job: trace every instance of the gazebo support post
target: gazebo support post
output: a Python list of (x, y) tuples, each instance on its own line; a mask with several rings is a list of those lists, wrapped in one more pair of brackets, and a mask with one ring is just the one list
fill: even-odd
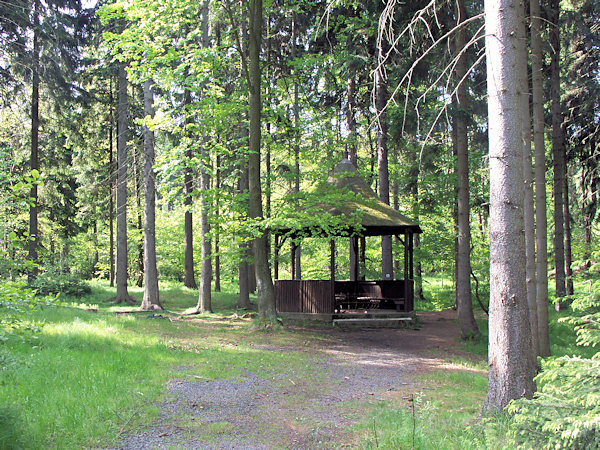
[(366, 240), (365, 236), (361, 236), (360, 239), (360, 248), (359, 252), (360, 256), (359, 255), (360, 260), (359, 269), (359, 277), (360, 281), (365, 279), (366, 269)]
[(335, 280), (335, 239), (330, 240), (330, 278), (333, 283)]
[(406, 306), (409, 301), (409, 291), (410, 293), (409, 284), (409, 236), (408, 231), (405, 231), (404, 240), (404, 280), (405, 302)]
[(359, 262), (358, 258), (359, 252), (359, 244), (358, 237), (352, 236), (350, 239), (350, 281), (357, 281), (359, 278)]
[(295, 242), (291, 241), (291, 279), (294, 280), (296, 279), (296, 250), (297, 246)]
[(406, 302), (409, 304), (409, 309), (411, 310), (413, 309), (414, 293), (413, 282), (414, 284), (414, 263), (413, 259), (414, 251), (414, 236), (411, 231), (408, 236), (409, 240), (409, 281), (410, 279), (409, 288), (409, 297)]
[(358, 244), (357, 239), (354, 235), (349, 238), (349, 272), (351, 281), (357, 281), (358, 265), (358, 255), (357, 246)]
[(274, 279), (277, 280), (279, 279), (279, 235), (275, 234), (274, 241)]

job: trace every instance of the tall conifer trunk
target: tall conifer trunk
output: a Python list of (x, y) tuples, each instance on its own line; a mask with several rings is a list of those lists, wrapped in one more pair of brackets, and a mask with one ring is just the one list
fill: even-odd
[[(300, 123), (299, 90), (297, 69), (294, 69), (294, 103), (293, 107), (294, 119), (294, 165), (295, 169), (294, 192), (299, 194), (300, 186), (300, 138), (301, 140)], [(291, 53), (292, 61), (296, 61), (297, 31), (297, 19), (296, 14), (294, 11), (292, 21), (292, 36)], [(295, 249), (295, 268), (296, 272), (294, 278), (298, 280), (302, 280), (301, 259), (301, 245), (299, 242)]]
[(109, 261), (109, 282), (111, 287), (114, 287), (115, 279), (114, 238), (114, 216), (115, 174), (114, 159), (113, 136), (114, 123), (113, 106), (113, 97), (112, 76), (109, 83), (109, 168)]
[[(207, 312), (212, 312), (212, 298), (211, 291), (212, 269), (212, 244), (210, 236), (210, 225), (208, 216), (209, 212), (209, 201), (210, 177), (208, 169), (210, 165), (210, 153), (207, 146), (208, 136), (205, 136), (203, 141), (202, 156), (200, 175), (201, 207), (201, 277), (197, 310), (202, 313)], [(209, 21), (209, 0), (204, 0), (202, 7), (202, 19), (201, 23), (202, 35), (202, 45), (204, 49), (210, 48)]]
[[(382, 201), (389, 205), (390, 201), (389, 192), (388, 149), (387, 141), (388, 139), (388, 130), (387, 119), (385, 109), (388, 99), (387, 86), (383, 66), (379, 64), (383, 57), (383, 49), (380, 45), (378, 49), (377, 67), (374, 74), (375, 96), (378, 129), (377, 142), (377, 151), (379, 190), (379, 196)], [(383, 279), (393, 279), (393, 266), (392, 243), (391, 236), (382, 236), (381, 240), (382, 256), (381, 270)]]
[[(39, 18), (40, 0), (34, 0), (33, 23), (33, 28), (32, 73), (31, 127), (31, 141), (30, 164), (30, 171), (39, 171), (39, 115), (40, 55), (39, 32), (40, 20)], [(38, 276), (38, 247), (39, 241), (38, 218), (38, 189), (37, 184), (33, 183), (31, 188), (30, 197), (33, 201), (29, 211), (29, 227), (28, 258), (33, 264), (28, 277), (30, 283)]]
[(117, 293), (114, 299), (117, 303), (125, 302), (134, 303), (134, 299), (129, 296), (128, 289), (128, 253), (127, 230), (127, 119), (128, 111), (127, 77), (124, 65), (120, 65), (119, 70), (118, 113), (117, 159), (117, 199), (116, 203), (117, 209), (117, 237), (116, 241), (117, 259), (117, 270), (116, 275)]
[[(466, 62), (463, 54), (458, 60), (456, 66), (456, 78), (461, 83), (457, 90), (457, 102), (458, 110), (454, 115), (454, 125), (456, 129), (456, 144), (458, 189), (457, 190), (457, 217), (458, 233), (457, 248), (456, 287), (458, 317), (463, 339), (478, 338), (480, 334), (473, 314), (470, 275), (471, 271), (470, 256), (471, 231), (470, 226), (470, 207), (468, 145), (467, 127), (465, 117), (467, 109), (467, 93), (465, 82), (461, 82), (466, 73)], [(456, 13), (458, 26), (466, 20), (466, 11), (464, 0), (456, 0)], [(464, 27), (460, 27), (456, 34), (456, 51), (461, 52), (465, 45), (465, 32)]]
[(565, 160), (564, 192), (564, 200), (565, 240), (565, 264), (566, 286), (566, 294), (569, 296), (573, 295), (574, 289), (572, 274), (572, 262), (571, 239), (571, 218), (569, 200), (569, 182), (567, 165)]
[[(154, 133), (148, 126), (144, 126), (144, 133), (144, 242), (144, 294), (141, 309), (148, 310), (162, 310), (159, 298), (158, 275), (156, 249), (155, 200), (155, 180), (154, 167), (155, 158)], [(146, 80), (143, 87), (144, 91), (144, 117), (154, 118), (153, 95), (150, 80)]]
[(546, 169), (544, 137), (544, 118), (543, 103), (544, 105), (542, 62), (540, 5), (539, 0), (530, 0), (531, 30), (531, 47), (532, 87), (533, 131), (535, 152), (535, 161), (536, 245), (537, 254), (536, 265), (536, 295), (539, 356), (550, 356), (548, 312), (547, 244), (546, 187), (545, 173)]
[(221, 188), (221, 164), (220, 155), (217, 155), (216, 158), (216, 186), (215, 186), (217, 194), (215, 201), (215, 211), (216, 221), (218, 225), (215, 235), (215, 272), (215, 292), (221, 292), (221, 275), (220, 252), (220, 226), (219, 222), (220, 212), (219, 193)]
[[(249, 214), (252, 219), (263, 219), (261, 191), (260, 164), (261, 142), (261, 83), (260, 52), (262, 35), (263, 15), (262, 0), (250, 0), (249, 61), (249, 88), (250, 92), (249, 101), (250, 125), (249, 150)], [(270, 321), (274, 321), (277, 315), (275, 305), (275, 299), (274, 288), (269, 266), (267, 248), (267, 233), (265, 230), (261, 236), (254, 240), (253, 245), (256, 274), (259, 316)]]
[(485, 4), (485, 33), (488, 97), (489, 150), (490, 178), (490, 296), (488, 393), (484, 406), (487, 411), (502, 409), (513, 399), (525, 396), (529, 397), (534, 393), (535, 354), (532, 350), (532, 345), (526, 291), (525, 268), (525, 246), (523, 214), (523, 152), (522, 137), (523, 121), (521, 103), (526, 90), (522, 83), (523, 79), (519, 74), (527, 70), (524, 47), (525, 41), (524, 7), (522, 1), (502, 0), (487, 0)]
[(564, 185), (565, 163), (565, 151), (562, 130), (562, 117), (560, 101), (560, 69), (559, 62), (560, 50), (559, 27), (559, 0), (550, 0), (550, 7), (549, 20), (550, 24), (549, 39), (552, 50), (550, 68), (552, 127), (552, 149), (554, 160), (553, 164), (554, 170), (554, 212), (555, 232), (554, 236), (556, 296), (557, 300), (556, 309), (559, 310), (565, 306), (560, 300), (566, 295), (565, 276), (564, 229)]
[[(193, 202), (192, 194), (194, 189), (193, 184), (193, 172), (190, 166), (193, 155), (193, 149), (189, 141), (185, 152), (184, 183), (184, 205), (185, 209), (184, 218), (184, 286), (193, 289), (197, 289), (194, 270), (193, 231), (193, 215), (191, 210)], [(186, 125), (191, 125), (192, 121), (190, 108), (191, 104), (191, 91), (186, 87), (184, 94), (184, 106), (185, 112), (188, 116), (186, 119)], [(188, 135), (191, 140), (191, 132), (187, 131)]]
[[(533, 349), (536, 356), (539, 351), (537, 328), (537, 302), (536, 269), (535, 248), (536, 244), (535, 237), (535, 231), (533, 179), (533, 170), (531, 148), (531, 113), (530, 109), (528, 72), (526, 71), (519, 74), (522, 78), (521, 83), (525, 93), (521, 99), (521, 112), (523, 119), (523, 157), (524, 179), (524, 222), (526, 257), (526, 282), (528, 307)], [(521, 51), (525, 53), (522, 56), (523, 60), (528, 61), (528, 55), (527, 45), (524, 45)], [(527, 9), (525, 7), (524, 15)]]

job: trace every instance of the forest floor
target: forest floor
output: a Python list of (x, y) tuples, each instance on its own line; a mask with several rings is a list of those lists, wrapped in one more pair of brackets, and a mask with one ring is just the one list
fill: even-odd
[[(258, 351), (301, 356), (305, 362), (301, 368), (296, 365), (274, 367), (268, 376), (256, 374), (251, 367), (238, 376), (227, 379), (204, 379), (185, 375), (191, 366), (179, 367), (167, 384), (167, 395), (160, 405), (158, 418), (141, 429), (128, 431), (121, 439), (120, 449), (186, 448), (245, 449), (359, 447), (364, 445), (365, 435), (364, 422), (368, 412), (379, 404), (392, 402), (398, 407), (410, 410), (422, 386), (422, 375), (434, 371), (446, 373), (457, 371), (485, 372), (472, 366), (457, 364), (459, 360), (473, 361), (481, 367), (482, 357), (463, 350), (459, 342), (460, 335), (455, 310), (436, 312), (419, 312), (420, 324), (418, 329), (373, 329), (343, 330), (332, 328), (293, 328), (294, 333), (307, 336), (306, 341), (273, 339), (250, 345)], [(372, 431), (377, 443), (377, 425), (373, 418)], [(319, 339), (310, 339), (315, 333)]]

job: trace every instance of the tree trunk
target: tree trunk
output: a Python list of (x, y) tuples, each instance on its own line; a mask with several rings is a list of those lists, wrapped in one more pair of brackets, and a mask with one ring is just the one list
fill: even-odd
[(216, 160), (216, 190), (217, 194), (216, 199), (216, 212), (215, 210), (216, 221), (218, 225), (215, 235), (215, 292), (221, 292), (221, 279), (220, 250), (219, 246), (220, 236), (220, 204), (219, 202), (221, 185), (221, 164), (220, 155), (217, 155)]
[[(200, 186), (201, 194), (201, 274), (199, 296), (197, 307), (199, 313), (212, 312), (211, 281), (212, 277), (212, 254), (211, 256), (212, 245), (210, 237), (210, 226), (208, 217), (209, 211), (208, 191), (210, 188), (210, 177), (206, 165), (201, 168), (201, 184)], [(205, 161), (209, 160), (206, 153), (204, 156)]]
[(533, 378), (535, 370), (535, 355), (533, 351), (526, 298), (525, 261), (525, 242), (523, 230), (523, 160), (521, 98), (525, 91), (519, 75), (527, 70), (524, 50), (525, 40), (524, 8), (522, 2), (517, 3), (507, 0), (485, 2), (486, 63), (487, 67), (490, 180), (490, 308), (489, 331), (489, 388), (483, 410), (492, 411), (504, 408), (510, 400), (525, 396), (530, 398), (535, 389)]
[[(210, 154), (207, 148), (207, 138), (205, 135), (203, 146), (200, 179), (201, 203), (201, 276), (197, 311), (201, 313), (208, 312), (212, 312), (211, 281), (212, 279), (212, 243), (210, 237), (210, 225), (208, 216), (210, 205), (209, 199), (210, 179), (209, 171), (210, 159)], [(202, 18), (201, 22), (202, 36), (202, 44), (205, 49), (210, 48), (209, 21), (209, 0), (204, 0), (202, 7)]]
[(114, 299), (116, 303), (126, 302), (131, 303), (135, 302), (133, 298), (129, 296), (128, 289), (128, 253), (127, 230), (127, 117), (128, 113), (127, 78), (124, 64), (119, 67), (118, 116), (117, 157), (117, 212), (116, 216), (117, 222), (117, 231), (116, 248), (117, 252), (116, 265), (117, 271), (116, 275), (117, 293)]
[(585, 269), (591, 267), (592, 247), (592, 227), (596, 215), (597, 207), (596, 177), (595, 173), (597, 164), (595, 160), (595, 139), (590, 139), (590, 151), (586, 159), (584, 166), (582, 184), (582, 219), (584, 231), (584, 241), (583, 260)]
[(564, 239), (564, 195), (565, 151), (562, 133), (562, 118), (560, 100), (560, 75), (559, 56), (560, 52), (559, 29), (559, 0), (550, 0), (549, 23), (550, 21), (549, 39), (552, 50), (550, 67), (552, 127), (552, 148), (554, 160), (553, 164), (554, 170), (554, 215), (555, 229), (554, 240), (556, 283), (556, 295), (557, 301), (555, 305), (557, 310), (564, 308), (561, 300), (566, 294), (565, 282)]
[[(389, 205), (389, 182), (387, 137), (388, 132), (387, 115), (384, 109), (387, 103), (387, 83), (384, 77), (383, 68), (378, 62), (383, 56), (383, 49), (379, 47), (378, 52), (377, 70), (375, 70), (374, 77), (376, 101), (376, 108), (378, 129), (377, 144), (379, 191), (379, 196), (382, 201)], [(392, 240), (390, 236), (382, 236), (381, 240), (382, 256), (381, 271), (382, 269), (382, 279), (394, 279), (393, 270)]]
[[(261, 192), (260, 163), (261, 129), (261, 71), (259, 58), (261, 45), (263, 16), (262, 5), (262, 0), (250, 0), (249, 63), (249, 87), (250, 91), (249, 100), (250, 126), (249, 151), (249, 214), (252, 219), (262, 220), (263, 216)], [(259, 317), (271, 321), (275, 321), (277, 316), (275, 304), (274, 288), (269, 266), (267, 248), (267, 234), (265, 230), (261, 236), (255, 239), (253, 244), (256, 273)]]
[[(195, 280), (194, 265), (193, 232), (193, 217), (191, 209), (193, 202), (192, 194), (193, 192), (193, 172), (190, 166), (193, 155), (193, 151), (191, 146), (191, 142), (189, 142), (185, 152), (184, 183), (184, 200), (185, 214), (184, 218), (185, 222), (184, 227), (184, 286), (193, 289), (197, 289), (197, 285)], [(184, 95), (184, 108), (185, 112), (188, 116), (186, 119), (186, 125), (190, 126), (192, 124), (191, 113), (189, 110), (191, 103), (191, 94), (190, 90), (186, 88)], [(191, 131), (187, 132), (191, 141)]]
[(536, 246), (537, 250), (536, 271), (536, 295), (539, 355), (545, 357), (550, 355), (548, 310), (547, 245), (546, 186), (545, 172), (546, 168), (544, 136), (544, 114), (543, 107), (544, 103), (541, 40), (540, 0), (530, 0), (531, 30), (531, 47), (533, 127), (534, 131), (536, 201)]
[(571, 239), (571, 218), (569, 204), (569, 182), (567, 165), (565, 160), (564, 192), (564, 200), (565, 240), (565, 264), (566, 286), (566, 294), (571, 297), (574, 293), (574, 290), (572, 274), (572, 262)]
[(349, 134), (348, 136), (349, 140), (348, 145), (348, 158), (358, 169), (357, 144), (357, 136), (355, 114), (356, 107), (355, 92), (355, 77), (349, 77), (347, 83), (347, 96), (348, 106), (346, 115), (347, 117), (347, 125)]
[[(142, 236), (143, 232), (142, 228), (141, 203), (141, 191), (139, 171), (139, 163), (136, 150), (134, 148), (132, 161), (133, 173), (134, 189), (136, 204), (137, 230), (139, 231), (138, 236)], [(138, 252), (137, 267), (138, 265), (138, 277), (136, 281), (137, 287), (142, 287), (144, 278), (144, 247), (143, 238), (137, 242)]]
[[(473, 312), (471, 290), (471, 283), (470, 244), (471, 244), (469, 174), (467, 127), (465, 117), (468, 106), (467, 92), (465, 84), (461, 82), (456, 94), (458, 110), (454, 115), (454, 122), (456, 130), (456, 144), (458, 189), (457, 190), (457, 222), (458, 230), (456, 280), (456, 297), (459, 323), (463, 339), (479, 338), (480, 334)], [(457, 0), (456, 5), (457, 27), (466, 20), (466, 11), (464, 0)], [(466, 62), (464, 56), (460, 56), (456, 64), (456, 78), (460, 82), (466, 74)], [(456, 51), (461, 52), (465, 45), (465, 28), (459, 27), (456, 34)]]
[[(294, 155), (295, 177), (294, 192), (299, 194), (300, 188), (300, 138), (301, 140), (300, 123), (299, 90), (298, 81), (298, 74), (294, 73), (294, 103), (293, 109), (294, 117)], [(292, 21), (292, 36), (291, 53), (292, 61), (296, 61), (297, 29), (297, 21), (296, 14), (294, 11)], [(296, 246), (295, 257), (295, 267), (296, 271), (294, 279), (302, 280), (301, 259), (301, 247), (300, 243)], [(294, 68), (295, 73), (298, 70)]]
[[(241, 260), (238, 267), (239, 289), (240, 291), (238, 301), (236, 307), (244, 309), (251, 309), (252, 305), (249, 298), (249, 272), (248, 261), (251, 251), (251, 247), (246, 243), (242, 243), (239, 248)], [(246, 164), (245, 163), (240, 172), (239, 187), (239, 192), (244, 194), (248, 189), (248, 173)]]
[[(144, 294), (141, 309), (146, 310), (162, 310), (159, 298), (158, 273), (157, 269), (155, 211), (155, 176), (153, 167), (155, 162), (154, 133), (147, 125), (144, 128), (144, 253)], [(154, 118), (153, 98), (153, 94), (150, 80), (144, 81), (144, 117), (149, 118)]]
[[(523, 122), (523, 158), (524, 180), (524, 221), (525, 241), (526, 263), (526, 283), (528, 308), (533, 350), (536, 356), (539, 353), (537, 325), (537, 304), (536, 281), (535, 236), (533, 178), (533, 170), (531, 148), (531, 114), (529, 104), (529, 91), (528, 72), (526, 71), (519, 74), (523, 78), (520, 82), (524, 92), (521, 98), (521, 103)], [(522, 57), (524, 61), (528, 60), (527, 44), (521, 50), (523, 53)], [(527, 10), (524, 5), (524, 15)]]
[[(348, 149), (348, 159), (358, 168), (357, 154), (356, 137), (355, 104), (355, 81), (353, 77), (349, 77), (347, 84), (347, 99), (348, 105), (346, 117), (349, 136)], [(355, 238), (349, 238), (349, 254), (350, 276), (350, 280), (352, 280), (356, 273), (361, 271), (357, 270), (357, 266), (359, 266), (358, 255), (354, 241)]]
[(113, 147), (113, 123), (114, 119), (113, 112), (113, 97), (112, 78), (111, 76), (109, 86), (110, 91), (109, 100), (109, 171), (109, 232), (110, 236), (109, 251), (109, 282), (111, 287), (114, 287), (115, 281), (115, 269), (114, 246), (114, 212), (115, 178), (114, 158)]
[[(40, 1), (34, 0), (33, 27), (32, 74), (31, 126), (31, 141), (30, 164), (30, 171), (39, 171), (39, 158), (38, 154), (39, 140), (39, 115), (40, 55), (39, 32), (40, 21), (39, 17)], [(39, 272), (38, 267), (38, 246), (39, 242), (38, 223), (38, 186), (34, 183), (31, 187), (30, 197), (32, 202), (29, 211), (29, 228), (28, 257), (29, 261), (33, 264), (28, 275), (28, 281), (31, 283), (37, 276)]]

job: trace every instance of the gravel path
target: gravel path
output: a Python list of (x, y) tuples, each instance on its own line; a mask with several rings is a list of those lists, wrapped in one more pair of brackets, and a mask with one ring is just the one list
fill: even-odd
[[(289, 448), (293, 449), (336, 448), (352, 444), (351, 426), (359, 421), (364, 413), (364, 403), (377, 403), (408, 384), (409, 376), (436, 364), (440, 361), (435, 355), (454, 346), (458, 330), (451, 314), (447, 316), (428, 313), (422, 318), (423, 324), (421, 330), (384, 329), (347, 331), (326, 330), (327, 344), (317, 349), (311, 349), (313, 364), (308, 369), (308, 374), (301, 377), (284, 368), (272, 379), (262, 378), (248, 371), (239, 378), (213, 381), (174, 379), (168, 383), (168, 397), (161, 405), (160, 417), (157, 421), (138, 433), (128, 435), (120, 444), (123, 449), (181, 448), (188, 449), (256, 449)], [(305, 349), (262, 346), (264, 351), (305, 351)]]

